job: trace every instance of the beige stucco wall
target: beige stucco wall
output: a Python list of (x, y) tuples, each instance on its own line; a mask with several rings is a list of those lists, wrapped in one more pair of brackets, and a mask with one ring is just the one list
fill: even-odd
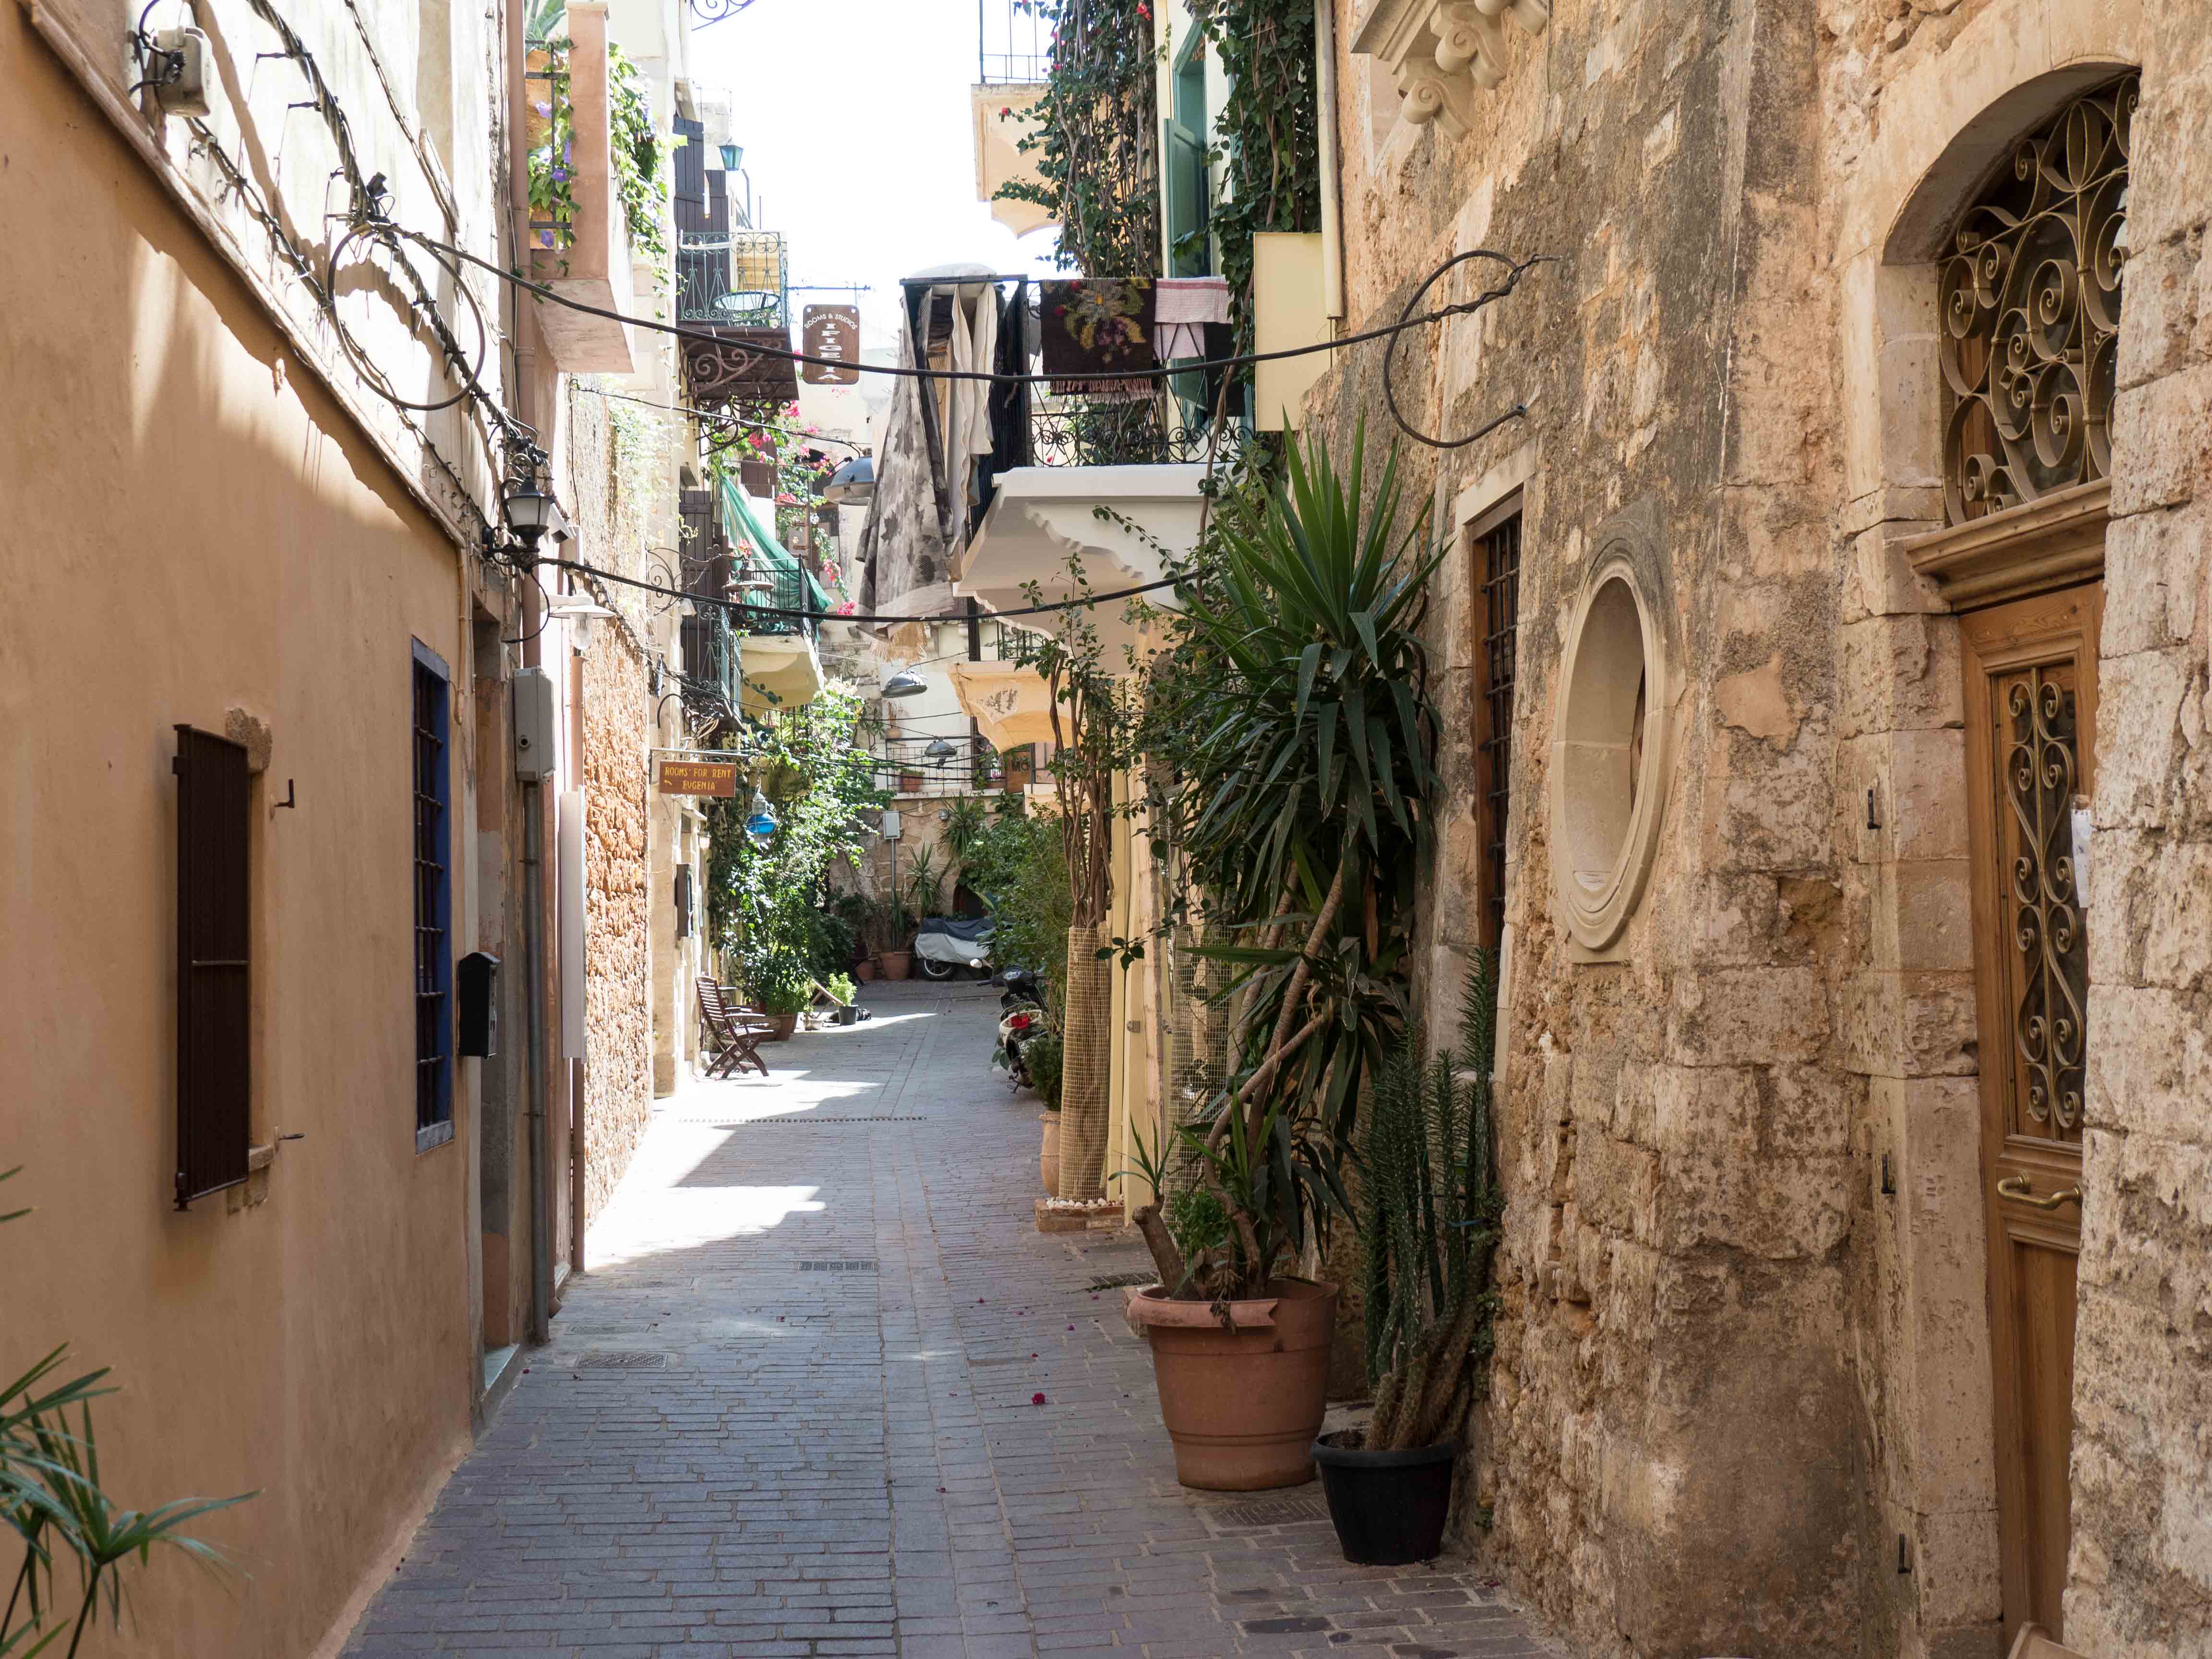
[[(1974, 0), (1880, 7), (1559, 3), (1540, 38), (1520, 35), (1475, 133), (1455, 143), (1397, 123), (1388, 78), (1348, 51), (1339, 66), (1350, 328), (1386, 321), (1437, 262), (1472, 246), (1557, 257), (1505, 306), (1400, 351), (1400, 396), (1431, 432), (1462, 432), (1525, 398), (1532, 414), (1463, 451), (1407, 456), (1446, 537), (1518, 487), (1524, 491), (1502, 1130), (1510, 1201), (1493, 1398), (1472, 1430), (1494, 1553), (1540, 1609), (1590, 1652), (1995, 1654), (1997, 1583), (1955, 626), (1897, 546), (1937, 519), (1929, 280), (1890, 251), (1909, 206), (1926, 213), (1964, 153), (1979, 167), (2057, 105), (2051, 74), (2144, 66), (2115, 486), (2100, 756), (2091, 1123), (2076, 1391), (2075, 1545), (2069, 1631), (2088, 1651), (2186, 1651), (2212, 1575), (2190, 1516), (2205, 1508), (2200, 1317), (2204, 1079), (2192, 1073), (2207, 964), (2187, 945), (2212, 919), (2202, 860), (2205, 557), (2196, 499), (2207, 471), (2202, 134), (2212, 17), (2203, 7)], [(1575, 960), (1557, 916), (1550, 751), (1567, 620), (1595, 556), (1613, 541), (1645, 568), (1682, 690), (1650, 883), (1613, 963)], [(1432, 628), (1448, 793), (1429, 918), (1431, 1017), (1445, 1018), (1476, 923), (1474, 553), (1460, 544), (1442, 566)], [(1389, 432), (1376, 349), (1350, 357), (1312, 403), (1340, 437), (1363, 411), (1375, 437)]]
[[(467, 1439), (477, 1362), (469, 1299), (474, 1061), (459, 1063), (454, 1141), (417, 1156), (414, 1145), (410, 949), (410, 636), (453, 668), (457, 943), (469, 949), (474, 902), (465, 848), (473, 718), (461, 559), (320, 388), (11, 6), (0, 6), (0, 368), (10, 408), (0, 425), (0, 550), (11, 601), (0, 623), (0, 1165), (25, 1165), (9, 1195), (37, 1209), (0, 1233), (6, 1288), (0, 1371), (64, 1339), (123, 1389), (98, 1408), (103, 1474), (125, 1503), (258, 1490), (258, 1497), (200, 1525), (243, 1569), (227, 1586), (167, 1558), (139, 1579), (136, 1635), (87, 1651), (289, 1659), (309, 1651)], [(267, 724), (272, 761), (256, 787), (253, 850), (255, 1133), (286, 1131), (263, 1202), (232, 1212), (221, 1196), (173, 1208), (174, 723), (222, 731), (234, 707)]]

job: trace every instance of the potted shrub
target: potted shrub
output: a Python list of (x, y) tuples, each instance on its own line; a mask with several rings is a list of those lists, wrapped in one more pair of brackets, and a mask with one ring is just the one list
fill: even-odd
[(794, 1033), (800, 1013), (811, 1001), (812, 990), (811, 977), (779, 975), (760, 981), (757, 990), (760, 1009), (775, 1021), (775, 1029), (768, 1040), (786, 1041)]
[(1367, 1426), (1323, 1437), (1314, 1444), (1334, 1522), (1346, 1559), (1358, 1564), (1399, 1565), (1432, 1559), (1441, 1548), (1449, 1512), (1457, 1447), (1453, 1437), (1481, 1387), (1496, 1301), (1488, 1278), (1503, 1204), (1491, 1153), (1491, 1081), (1494, 1061), (1495, 974), (1488, 954), (1478, 951), (1462, 995), (1460, 1048), (1423, 1065), (1417, 1036), (1410, 1036), (1380, 1078), (1365, 1111), (1360, 1237), (1366, 1269), (1365, 1323), (1374, 1412)]
[(1203, 1490), (1260, 1490), (1301, 1484), (1313, 1478), (1312, 1446), (1322, 1420), (1339, 1290), (1292, 1272), (1313, 1224), (1342, 1205), (1332, 1164), (1313, 1127), (1249, 1090), (1226, 1102), (1213, 1124), (1185, 1125), (1176, 1133), (1174, 1170), (1152, 1161), (1139, 1144), (1139, 1172), (1167, 1197), (1164, 1206), (1147, 1206), (1134, 1217), (1160, 1272), (1159, 1283), (1128, 1292), (1125, 1310), (1130, 1324), (1150, 1341), (1164, 1422), (1173, 1443), (1179, 1482)]
[(857, 987), (853, 976), (842, 973), (831, 975), (823, 988), (835, 1005), (834, 1023), (840, 1025), (848, 1025), (857, 1023), (860, 1012), (856, 1006)]

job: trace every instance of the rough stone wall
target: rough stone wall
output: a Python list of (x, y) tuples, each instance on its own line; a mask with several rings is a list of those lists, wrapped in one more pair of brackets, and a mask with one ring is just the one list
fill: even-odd
[[(1486, 1544), (1534, 1603), (1587, 1650), (1643, 1656), (1761, 1652), (1996, 1656), (1997, 1584), (1958, 628), (1899, 545), (1941, 523), (1933, 276), (1885, 258), (1891, 225), (1948, 146), (2010, 140), (2056, 107), (2035, 77), (2144, 65), (2108, 566), (2093, 903), (2092, 1092), (2076, 1376), (2075, 1547), (2069, 1632), (2087, 1652), (2175, 1652), (2205, 1641), (2206, 1228), (2212, 818), (2204, 529), (2212, 416), (2212, 270), (2205, 264), (2212, 8), (2112, 1), (2053, 11), (2025, 0), (1561, 3), (1538, 40), (1518, 40), (1482, 131), (1459, 141), (1399, 126), (1387, 80), (1357, 56), (1340, 63), (1348, 330), (1386, 321), (1440, 260), (1472, 246), (1558, 256), (1509, 303), (1401, 349), (1396, 390), (1429, 432), (1462, 432), (1524, 398), (1530, 416), (1464, 451), (1407, 456), (1444, 536), (1515, 483), (1524, 488), (1500, 1130), (1510, 1200), (1492, 1401), (1469, 1426), (1476, 1496), (1495, 1507)], [(1684, 695), (1672, 712), (1673, 770), (1650, 883), (1616, 963), (1573, 961), (1555, 915), (1550, 753), (1567, 621), (1595, 548), (1622, 529), (1650, 550)], [(1430, 901), (1429, 1012), (1447, 1024), (1480, 892), (1474, 718), (1480, 629), (1470, 550), (1456, 544), (1437, 575), (1432, 639), (1446, 793)], [(1340, 440), (1363, 414), (1374, 442), (1392, 431), (1371, 348), (1318, 387), (1311, 408)]]
[[(1541, 39), (1517, 43), (1503, 86), (1483, 97), (1496, 125), (1453, 144), (1433, 132), (1388, 136), (1362, 59), (1344, 76), (1350, 328), (1394, 315), (1429, 268), (1468, 246), (1554, 257), (1512, 301), (1400, 356), (1400, 399), (1431, 431), (1449, 436), (1527, 399), (1531, 416), (1441, 461), (1434, 491), (1439, 534), (1455, 532), (1457, 497), (1490, 475), (1524, 488), (1508, 917), (1511, 939), (1499, 1130), (1510, 1202), (1492, 1401), (1472, 1428), (1478, 1496), (1495, 1507), (1488, 1540), (1522, 1589), (1585, 1650), (1643, 1654), (1894, 1652), (1869, 1592), (1879, 1543), (1865, 1483), (1870, 1431), (1854, 1375), (1851, 1242), (1864, 1191), (1850, 1142), (1865, 1089), (1839, 1062), (1830, 980), (1844, 911), (1834, 830), (1836, 568), (1833, 371), (1823, 349), (1829, 309), (1815, 239), (1820, 36), (1802, 6), (1678, 3), (1557, 7)], [(1642, 550), (1681, 696), (1650, 714), (1674, 746), (1650, 887), (1613, 962), (1572, 961), (1553, 916), (1549, 757), (1567, 623), (1595, 555), (1617, 537)], [(1477, 606), (1471, 550), (1456, 545), (1438, 575), (1432, 640), (1447, 795), (1431, 900), (1431, 1018), (1444, 1021), (1478, 927)], [(1363, 412), (1376, 441), (1390, 432), (1375, 356), (1353, 359), (1318, 396), (1340, 434)]]
[[(642, 592), (608, 584), (597, 597), (621, 617), (596, 627), (583, 666), (586, 915), (586, 1217), (595, 1218), (618, 1182), (649, 1122), (654, 1097), (653, 931), (647, 817), (653, 727), (647, 646), (653, 633), (653, 612)], [(569, 472), (576, 489), (577, 558), (591, 566), (649, 578), (647, 552), (674, 507), (666, 425), (585, 390), (571, 388), (568, 411)]]
[(2208, 574), (2212, 568), (2212, 13), (2199, 4), (2148, 8), (2142, 100), (2134, 128), (2128, 272), (2119, 362), (2091, 872), (2090, 1043), (2075, 1366), (2072, 1553), (2066, 1613), (2068, 1644), (2108, 1659), (2212, 1651), (2212, 728), (2208, 688)]
[(650, 1121), (653, 1091), (647, 817), (650, 704), (644, 665), (625, 640), (604, 631), (586, 659), (586, 821), (587, 1021), (586, 1218), (595, 1217), (611, 1194)]

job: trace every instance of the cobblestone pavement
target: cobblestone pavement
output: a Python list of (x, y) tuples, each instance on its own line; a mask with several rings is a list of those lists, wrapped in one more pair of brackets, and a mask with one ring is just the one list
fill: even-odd
[(987, 1066), (997, 1000), (987, 986), (873, 986), (872, 1021), (771, 1048), (773, 1078), (692, 1087), (662, 1111), (588, 1244), (589, 1273), (571, 1284), (550, 1348), (538, 1352), (354, 1633), (349, 1656), (505, 1652), (617, 1657), (790, 1655), (1018, 1656), (1132, 1650), (1152, 1656), (1364, 1653), (1497, 1659), (1547, 1652), (1474, 1572), (1349, 1567), (1338, 1553), (1316, 1486), (1249, 1497), (1191, 1492), (1176, 1485), (1146, 1352), (1101, 1280), (1143, 1270), (1142, 1246), (1110, 1233), (1041, 1236), (1033, 1230), (1038, 1131), (1034, 1104)]

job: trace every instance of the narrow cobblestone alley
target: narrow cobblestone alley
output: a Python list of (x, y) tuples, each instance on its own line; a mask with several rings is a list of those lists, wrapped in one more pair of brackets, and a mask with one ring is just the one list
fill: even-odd
[(1479, 1575), (1437, 1568), (1359, 1570), (1341, 1561), (1316, 1486), (1250, 1498), (1194, 1493), (1176, 1485), (1145, 1348), (1123, 1323), (1110, 1279), (1143, 1271), (1142, 1248), (1109, 1234), (1039, 1236), (1028, 1212), (1037, 1183), (1036, 1109), (987, 1065), (997, 994), (985, 987), (872, 987), (872, 1021), (772, 1047), (772, 1078), (693, 1087), (664, 1109), (590, 1243), (591, 1273), (571, 1286), (550, 1346), (535, 1356), (353, 1635), (357, 1657), (495, 1650), (612, 1656), (895, 1654), (912, 1658), (1133, 1650), (1153, 1656), (1363, 1652), (1490, 1659), (1545, 1652)]

